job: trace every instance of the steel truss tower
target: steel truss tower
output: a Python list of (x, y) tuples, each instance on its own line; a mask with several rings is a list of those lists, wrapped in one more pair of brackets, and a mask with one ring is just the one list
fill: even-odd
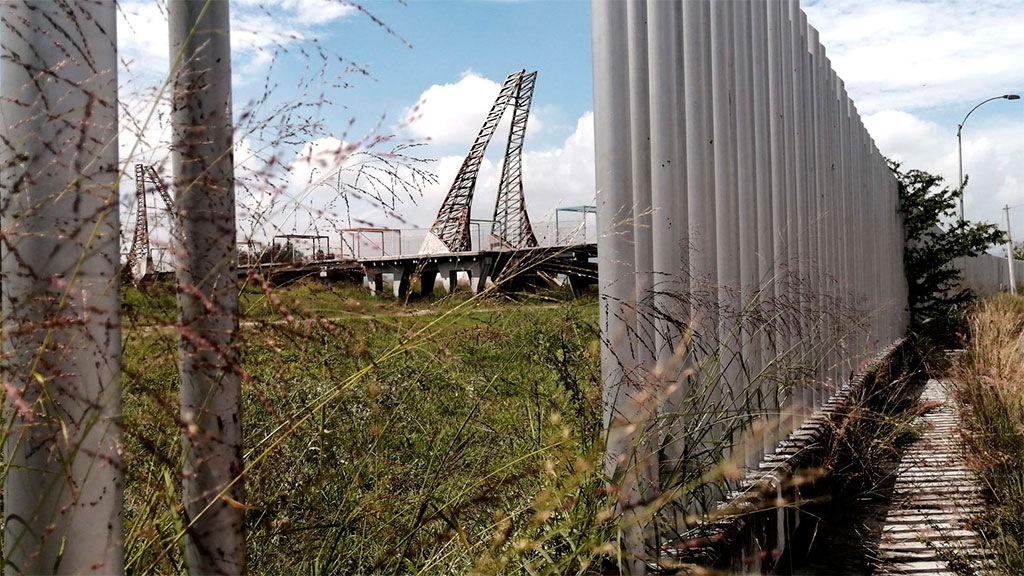
[(131, 247), (127, 259), (126, 267), (136, 282), (142, 279), (153, 267), (153, 263), (149, 239), (149, 230), (146, 203), (146, 185), (147, 181), (153, 185), (170, 213), (174, 215), (174, 203), (158, 175), (154, 167), (136, 163), (135, 168), (136, 200), (137, 214)]
[(506, 248), (520, 248), (538, 246), (526, 211), (522, 179), (522, 149), (537, 72), (520, 70), (507, 77), (479, 133), (461, 167), (439, 211), (430, 232), (449, 250), (455, 252), (471, 250), (470, 227), (470, 215), (472, 199), (480, 167), (487, 147), (508, 105), (514, 109), (494, 213), (493, 234)]

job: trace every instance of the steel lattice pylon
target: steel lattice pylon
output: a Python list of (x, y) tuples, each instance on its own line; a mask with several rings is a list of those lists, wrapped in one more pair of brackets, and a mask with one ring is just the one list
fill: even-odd
[(173, 201), (153, 167), (136, 163), (135, 168), (136, 199), (137, 213), (131, 248), (127, 258), (126, 267), (131, 273), (133, 279), (139, 282), (153, 267), (153, 263), (149, 238), (149, 230), (146, 203), (146, 180), (153, 184), (173, 218), (174, 212), (174, 206)]
[(455, 179), (439, 211), (430, 231), (452, 253), (471, 250), (470, 227), (471, 204), (480, 167), (487, 147), (508, 105), (515, 107), (501, 176), (492, 232), (504, 246), (515, 248), (536, 246), (537, 242), (526, 211), (523, 193), (521, 155), (529, 110), (537, 73), (520, 70), (509, 75), (505, 80), (497, 97)]
[(495, 208), (492, 229), (492, 234), (501, 242), (503, 247), (520, 248), (537, 246), (537, 241), (526, 210), (522, 177), (522, 150), (537, 72), (535, 71), (522, 76), (515, 98), (514, 109)]

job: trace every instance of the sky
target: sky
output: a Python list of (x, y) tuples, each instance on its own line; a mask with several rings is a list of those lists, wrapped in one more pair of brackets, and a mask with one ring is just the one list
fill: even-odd
[[(409, 0), (368, 0), (356, 6), (332, 0), (231, 0), (235, 114), (241, 119), (236, 150), (241, 226), (251, 234), (324, 232), (350, 226), (429, 227), (505, 76), (520, 68), (539, 71), (523, 156), (527, 207), (534, 222), (551, 219), (555, 207), (594, 203), (593, 138), (589, 2), (577, 0)], [(907, 166), (939, 173), (953, 185), (957, 177), (957, 124), (975, 104), (991, 96), (1024, 91), (1024, 0), (807, 0), (802, 4), (881, 152)], [(132, 134), (121, 137), (123, 155), (159, 164), (166, 158), (166, 103), (153, 93), (167, 75), (165, 0), (120, 0), (119, 44), (122, 54), (122, 99)], [(1011, 212), (1011, 223), (1024, 240), (1024, 102), (996, 100), (975, 111), (963, 130), (964, 167), (971, 180), (966, 195), (967, 218), (1002, 222), (1002, 205), (1023, 205)], [(491, 219), (507, 128), (498, 128), (481, 171), (472, 217)], [(396, 172), (404, 186), (391, 196), (380, 191), (394, 188), (391, 173), (380, 170), (402, 158)]]

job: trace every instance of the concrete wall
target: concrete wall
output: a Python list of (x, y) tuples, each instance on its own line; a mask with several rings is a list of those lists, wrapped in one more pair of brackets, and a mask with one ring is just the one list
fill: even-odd
[(735, 482), (725, 478), (680, 497), (654, 514), (642, 514), (643, 503), (680, 488), (688, 470), (710, 470), (723, 460), (749, 470), (848, 382), (854, 369), (904, 335), (908, 321), (897, 185), (797, 1), (748, 2), (592, 0), (592, 26), (603, 397), (607, 430), (606, 474), (618, 484), (628, 571), (643, 572), (642, 560), (658, 554), (649, 543), (686, 527), (689, 515), (708, 511)]
[[(960, 269), (963, 279), (963, 285), (970, 288), (981, 297), (990, 296), (1001, 291), (1008, 291), (1010, 286), (1009, 271), (1009, 265), (1006, 258), (987, 254), (983, 254), (976, 257), (962, 258), (955, 259), (955, 265)], [(1015, 280), (1019, 288), (1024, 276), (1024, 261), (1014, 260), (1014, 270)]]

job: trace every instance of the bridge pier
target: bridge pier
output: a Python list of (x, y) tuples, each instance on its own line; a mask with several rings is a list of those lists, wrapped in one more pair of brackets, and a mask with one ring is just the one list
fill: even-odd
[(491, 250), (472, 252), (404, 256), (359, 261), (366, 274), (365, 285), (375, 294), (381, 292), (383, 287), (381, 276), (387, 274), (394, 278), (393, 292), (398, 299), (407, 296), (413, 275), (418, 275), (421, 285), (420, 296), (431, 296), (439, 275), (446, 292), (456, 291), (459, 272), (466, 272), (470, 280), (470, 290), (475, 294), (485, 291), (489, 279), (495, 284), (501, 283), (502, 289), (515, 290), (545, 285), (548, 277), (563, 275), (568, 276), (574, 292), (578, 293), (596, 281), (596, 264), (592, 260), (596, 254), (596, 245), (550, 246), (510, 251)]
[(407, 266), (393, 268), (393, 276), (392, 287), (395, 298), (399, 299), (403, 299), (408, 295), (410, 283), (410, 278), (412, 274), (412, 270)]
[(383, 273), (379, 271), (367, 269), (364, 274), (364, 284), (369, 290), (375, 296), (383, 291)]
[(434, 291), (436, 280), (439, 272), (436, 270), (422, 270), (419, 275), (420, 279), (420, 291), (421, 297), (426, 298), (432, 296)]
[(492, 261), (489, 257), (470, 262), (437, 263), (437, 268), (442, 277), (447, 280), (445, 288), (450, 293), (456, 291), (459, 272), (466, 272), (469, 278), (470, 289), (473, 294), (477, 294), (486, 288), (486, 282)]

